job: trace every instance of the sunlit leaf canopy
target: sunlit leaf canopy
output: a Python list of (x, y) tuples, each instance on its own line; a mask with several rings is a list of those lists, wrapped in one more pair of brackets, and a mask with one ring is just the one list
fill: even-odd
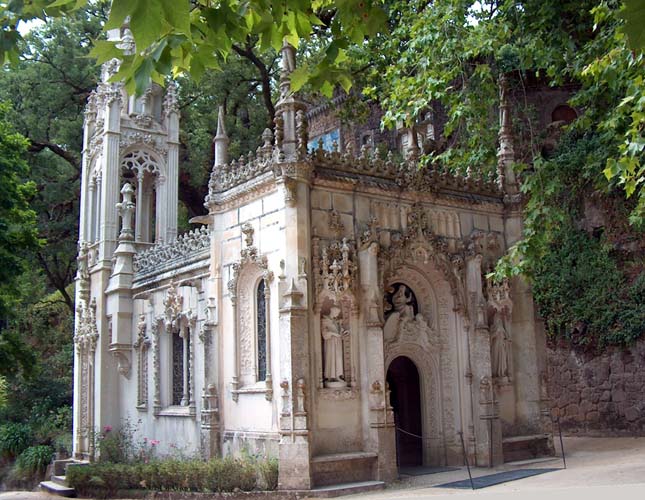
[[(233, 44), (253, 42), (261, 52), (270, 49), (279, 50), (285, 40), (297, 48), (303, 39), (309, 39), (318, 32), (325, 32), (324, 55), (316, 66), (308, 67), (293, 77), (297, 87), (307, 82), (329, 96), (337, 83), (348, 89), (350, 85), (348, 73), (341, 67), (347, 46), (361, 42), (366, 38), (386, 28), (386, 15), (379, 0), (114, 0), (105, 31), (121, 28), (127, 21), (137, 50), (130, 54), (124, 52), (124, 47), (113, 41), (96, 41), (93, 53), (99, 64), (116, 57), (123, 61), (120, 70), (114, 78), (124, 81), (128, 90), (142, 92), (150, 79), (161, 84), (167, 75), (189, 74), (198, 81), (207, 69), (220, 68), (231, 53)], [(13, 0), (0, 2), (2, 30), (0, 34), (0, 55), (2, 63), (17, 61), (21, 38), (18, 28), (20, 22), (63, 15), (88, 4), (88, 0)]]

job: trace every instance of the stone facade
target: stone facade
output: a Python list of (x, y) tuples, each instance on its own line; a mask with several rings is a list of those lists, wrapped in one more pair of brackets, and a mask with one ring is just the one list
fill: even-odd
[(547, 353), (549, 381), (548, 385), (554, 414), (559, 416), (563, 432), (569, 434), (599, 436), (614, 435), (645, 435), (645, 353), (645, 341), (640, 340), (633, 347), (626, 349), (610, 348), (598, 355), (579, 352), (567, 345), (549, 346)]
[[(502, 463), (505, 442), (522, 443), (526, 435), (552, 444), (545, 387), (545, 344), (527, 285), (519, 279), (497, 284), (485, 281), (485, 273), (521, 233), (521, 199), (511, 167), (513, 153), (506, 105), (502, 109), (498, 175), (490, 178), (418, 168), (418, 151), (411, 147), (404, 160), (392, 153), (374, 154), (380, 148), (309, 150), (309, 119), (304, 102), (290, 92), (289, 75), (296, 63), (293, 47), (283, 47), (283, 66), (274, 132), (266, 130), (257, 152), (228, 162), (226, 133), (220, 118), (203, 227), (176, 237), (178, 119), (174, 87), (152, 89), (137, 100), (128, 96), (119, 84), (106, 83), (119, 61), (106, 64), (105, 80), (91, 100), (86, 117), (77, 285), (74, 454), (88, 459), (96, 456), (92, 435), (106, 425), (117, 427), (126, 419), (137, 423), (140, 436), (158, 440), (160, 454), (176, 448), (205, 457), (251, 452), (279, 458), (281, 489), (307, 489), (337, 480), (395, 479), (398, 459), (421, 465), (459, 465), (467, 454), (471, 464), (488, 465)], [(129, 33), (116, 30), (110, 36), (126, 38)]]

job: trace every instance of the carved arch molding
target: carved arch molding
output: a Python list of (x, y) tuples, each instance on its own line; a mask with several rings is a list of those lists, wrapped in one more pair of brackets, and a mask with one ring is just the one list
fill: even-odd
[[(234, 321), (234, 374), (231, 384), (233, 401), (238, 401), (239, 394), (247, 392), (263, 392), (267, 400), (272, 400), (273, 395), (271, 365), (271, 355), (270, 285), (273, 279), (273, 272), (269, 270), (267, 256), (259, 254), (258, 249), (254, 245), (254, 228), (246, 222), (242, 227), (246, 247), (241, 250), (239, 261), (232, 265), (232, 277), (227, 286), (230, 294)], [(258, 317), (257, 290), (261, 280), (264, 285), (264, 321), (265, 375), (264, 380), (258, 380), (259, 363), (258, 338), (260, 327), (257, 323)]]

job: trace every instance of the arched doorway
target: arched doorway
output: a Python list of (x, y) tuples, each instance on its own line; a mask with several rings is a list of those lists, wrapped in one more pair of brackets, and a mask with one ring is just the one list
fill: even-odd
[(423, 440), (416, 436), (422, 436), (422, 427), (420, 381), (418, 369), (409, 357), (399, 356), (392, 361), (387, 371), (387, 379), (391, 392), (391, 402), (394, 412), (396, 432), (397, 464), (401, 467), (419, 466), (423, 464)]

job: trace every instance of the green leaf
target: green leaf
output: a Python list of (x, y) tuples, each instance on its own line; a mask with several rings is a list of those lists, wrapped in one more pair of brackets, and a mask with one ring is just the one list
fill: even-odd
[(121, 28), (132, 7), (133, 3), (142, 0), (135, 0), (135, 2), (131, 0), (113, 0), (111, 5), (109, 18), (105, 25), (105, 30)]
[(295, 69), (290, 75), (291, 90), (295, 92), (301, 89), (308, 80), (309, 78), (309, 67), (307, 64), (303, 64)]
[(172, 28), (176, 31), (184, 34), (190, 37), (190, 0), (160, 0), (161, 6), (165, 19)]
[(162, 20), (163, 16), (160, 0), (133, 0), (134, 7), (130, 8), (130, 28), (138, 50), (140, 52), (148, 48), (154, 42), (160, 38), (163, 26)]
[(618, 16), (624, 20), (623, 32), (627, 35), (629, 44), (632, 49), (642, 51), (645, 49), (645, 3), (641, 0), (623, 0), (624, 8), (619, 12)]

